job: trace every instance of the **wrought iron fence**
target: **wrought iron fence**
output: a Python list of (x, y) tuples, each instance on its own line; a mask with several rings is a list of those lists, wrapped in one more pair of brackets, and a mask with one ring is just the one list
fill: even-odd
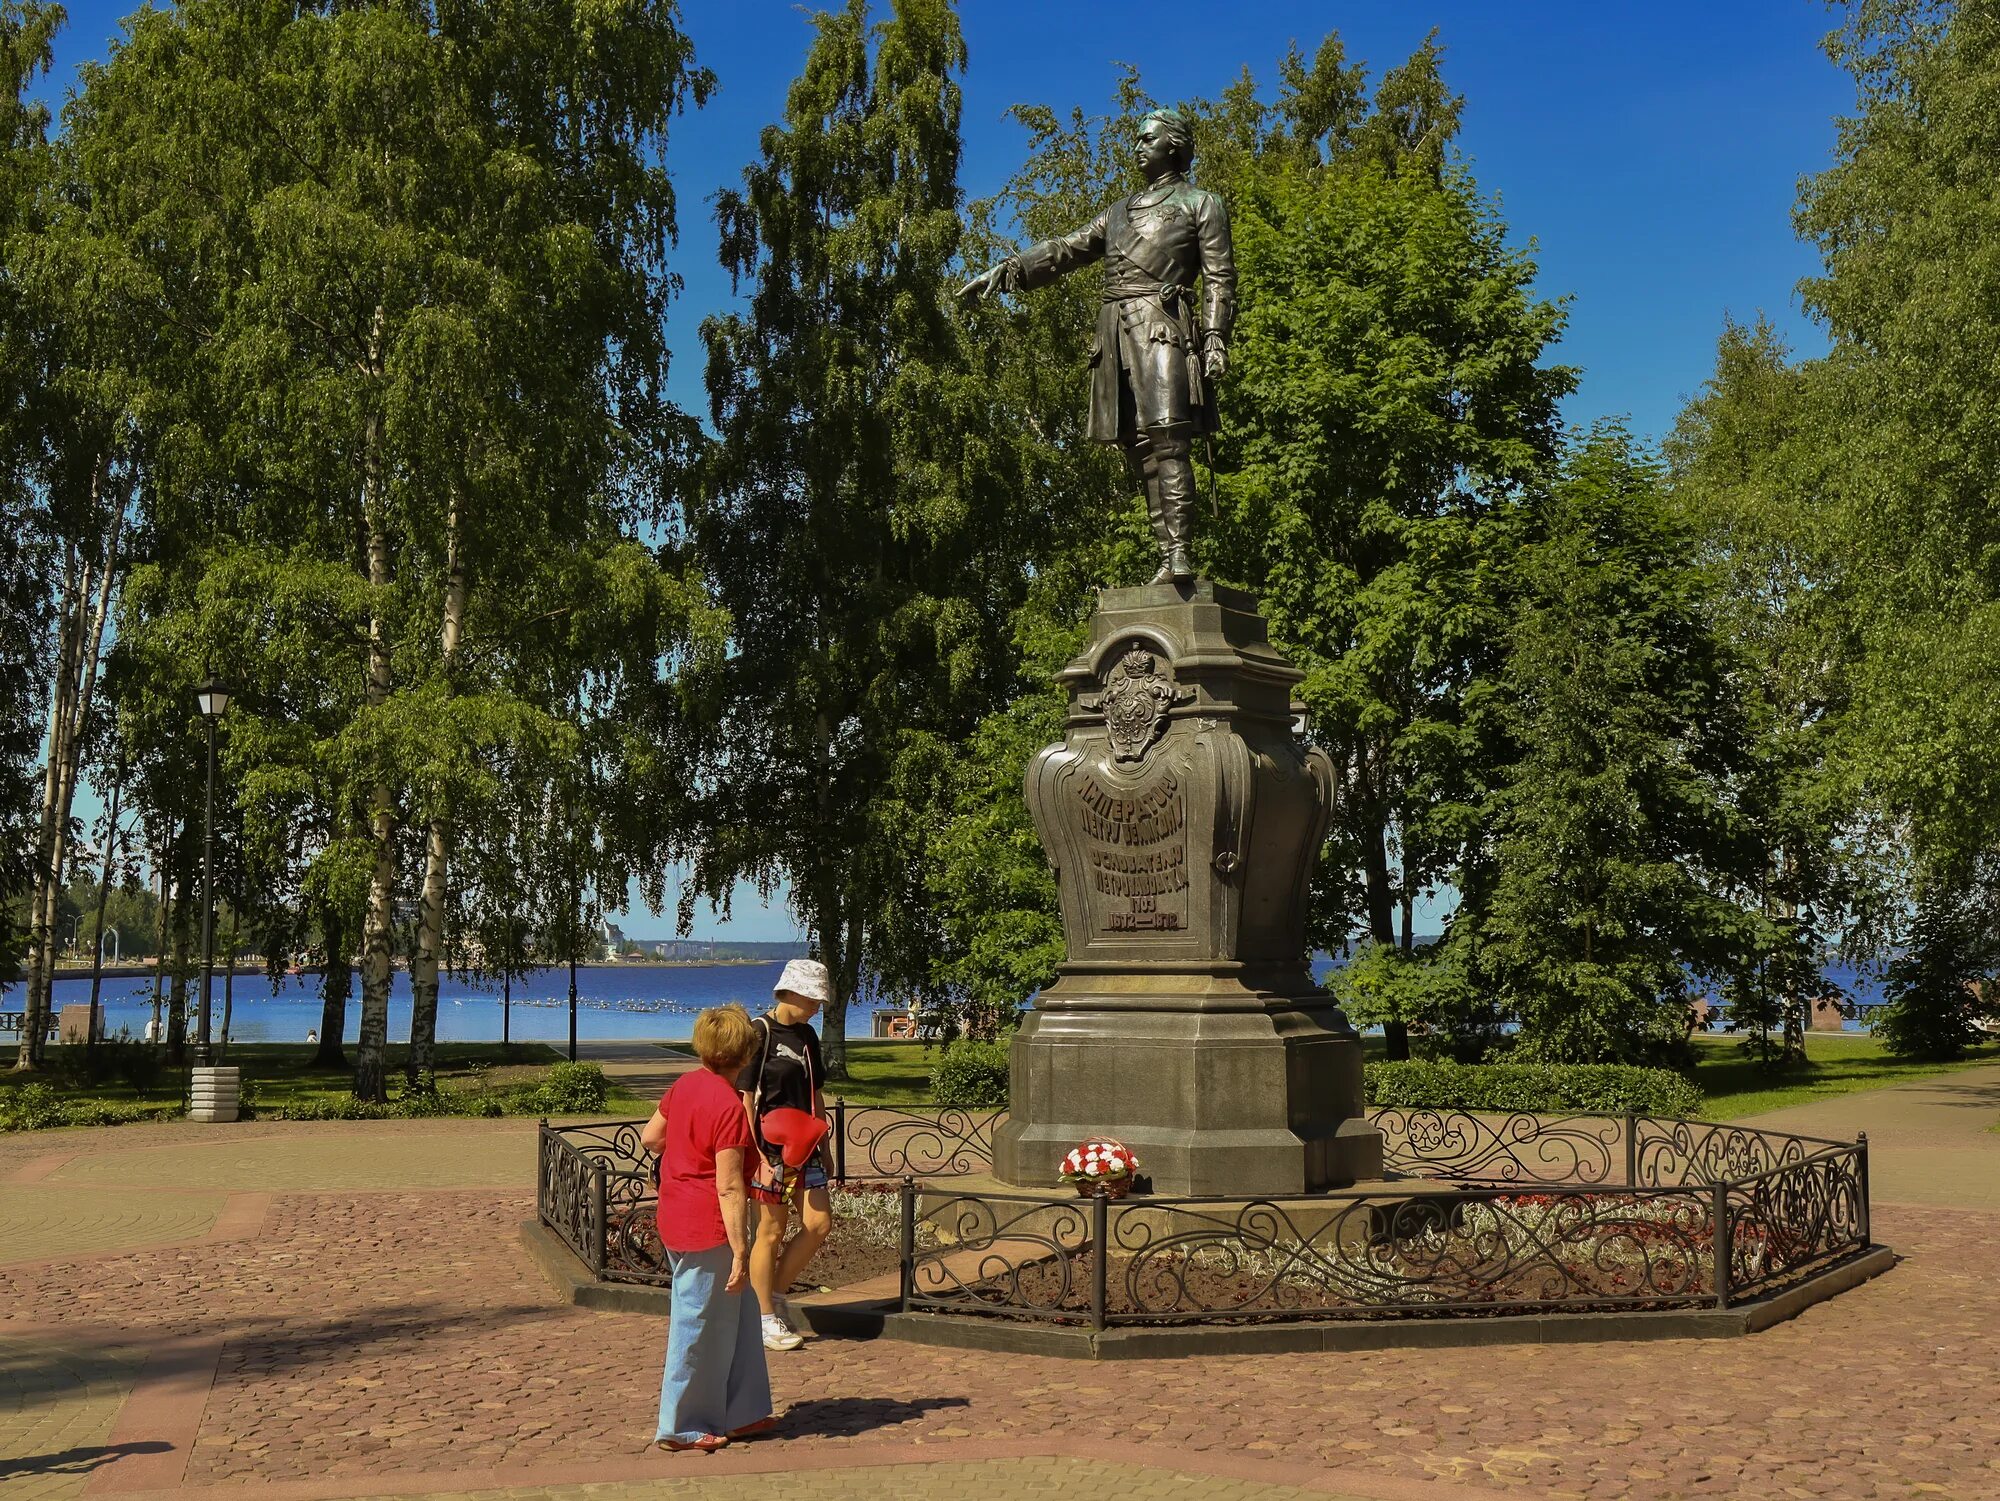
[(949, 1107), (915, 1111), (898, 1107), (852, 1106), (836, 1099), (831, 1112), (833, 1118), (829, 1138), (834, 1146), (834, 1180), (897, 1180), (905, 1177), (962, 1176), (991, 1168), (994, 1131), (1008, 1113), (1003, 1109), (983, 1110)]
[[(602, 1122), (560, 1127), (542, 1122), (539, 1135), (537, 1215), (601, 1280), (665, 1286), (672, 1280), (657, 1230), (657, 1160), (640, 1145), (640, 1121)], [(991, 1165), (993, 1130), (1006, 1112), (947, 1108), (913, 1111), (890, 1107), (852, 1107), (836, 1099), (829, 1138), (835, 1184), (891, 1184), (907, 1178), (962, 1177)]]
[[(1384, 1134), (1386, 1171), (1408, 1183), (1285, 1199), (1063, 1197), (973, 1190), (961, 1180), (990, 1167), (993, 1135), (1005, 1112), (848, 1106), (836, 1101), (832, 1136), (835, 1183), (900, 1181), (903, 1308), (1107, 1326), (1124, 1324), (1721, 1306), (1758, 1296), (1865, 1249), (1869, 1243), (1867, 1140), (1847, 1143), (1705, 1122), (1626, 1116), (1497, 1114), (1394, 1108), (1369, 1115)], [(655, 1162), (638, 1144), (639, 1121), (541, 1128), (538, 1215), (602, 1280), (659, 1284), (670, 1280), (656, 1230)]]
[(905, 1308), (1108, 1326), (1147, 1324), (1701, 1305), (1715, 1298), (1713, 1197), (1700, 1189), (1629, 1191), (1541, 1186), (1532, 1192), (1454, 1190), (1409, 1195), (1372, 1189), (1279, 1200), (1225, 1201), (1211, 1198), (1060, 1201), (1021, 1195), (907, 1196), (918, 1240), (935, 1244), (912, 1255)]

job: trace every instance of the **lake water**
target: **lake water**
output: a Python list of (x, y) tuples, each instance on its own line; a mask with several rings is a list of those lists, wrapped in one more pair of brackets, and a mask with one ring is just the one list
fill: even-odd
[[(710, 1006), (735, 1001), (756, 1013), (768, 1004), (782, 961), (725, 965), (626, 965), (579, 968), (578, 1038), (686, 1039), (697, 1013)], [(235, 977), (231, 1037), (238, 1042), (300, 1042), (320, 1024), (319, 976), (308, 974), (272, 981), (261, 975)], [(514, 985), (509, 1030), (515, 1040), (567, 1042), (567, 970), (540, 970)], [(442, 1041), (498, 1041), (502, 1034), (502, 999), (498, 987), (446, 978), (441, 979), (437, 1036)], [(124, 1028), (141, 1037), (151, 1015), (151, 977), (104, 980), (101, 995), (109, 1036)], [(1865, 1009), (1881, 1001), (1879, 974), (1837, 963), (1826, 970), (1829, 980)], [(393, 977), (387, 1030), (391, 1042), (408, 1039), (412, 999), (408, 972), (398, 970)], [(61, 977), (55, 982), (56, 1005), (88, 1002), (89, 978)], [(858, 1037), (870, 1034), (872, 1004), (857, 1004), (851, 1013), (850, 1032)], [(360, 986), (357, 978), (347, 1007), (347, 1040), (358, 1039)], [(219, 973), (214, 981), (212, 1034), (220, 1038), (224, 983)], [(1315, 957), (1314, 972), (1322, 981), (1335, 963), (1323, 954)], [(189, 991), (190, 1012), (198, 1002), (198, 981)], [(1849, 1020), (1843, 1030), (1862, 1031), (1866, 1023)]]
[[(768, 1006), (782, 963), (774, 962), (707, 966), (621, 965), (578, 969), (578, 1038), (686, 1039), (696, 1015), (707, 1007), (734, 1001), (756, 1013)], [(320, 1023), (319, 975), (307, 974), (272, 981), (261, 974), (234, 979), (231, 1037), (238, 1042), (302, 1042)], [(567, 970), (553, 969), (533, 973), (513, 985), (509, 1032), (513, 1040), (567, 1042)], [(502, 998), (498, 987), (445, 978), (440, 983), (437, 1034), (440, 1041), (498, 1041), (502, 1034)], [(109, 1036), (122, 1027), (141, 1037), (151, 1016), (152, 978), (105, 979), (99, 996)], [(408, 1039), (412, 1004), (409, 974), (399, 970), (393, 975), (387, 1034), (392, 1042)], [(56, 1005), (88, 1003), (89, 978), (61, 977), (55, 983)], [(360, 990), (358, 976), (348, 999), (346, 1040), (358, 1040)], [(217, 973), (212, 992), (212, 1035), (220, 1036), (225, 980)], [(866, 1035), (873, 1006), (856, 1005), (849, 1024), (856, 1035)], [(199, 999), (199, 980), (188, 988), (190, 1017)]]

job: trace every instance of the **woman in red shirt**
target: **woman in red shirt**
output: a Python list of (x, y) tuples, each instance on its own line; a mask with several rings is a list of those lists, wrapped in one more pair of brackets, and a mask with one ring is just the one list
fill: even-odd
[(754, 1146), (746, 1116), (732, 1081), (760, 1040), (744, 1008), (732, 1004), (702, 1012), (695, 1024), (692, 1043), (704, 1066), (676, 1080), (640, 1134), (643, 1147), (660, 1155), (658, 1227), (673, 1275), (671, 1314), (656, 1441), (664, 1449), (712, 1451), (739, 1437), (775, 1426), (757, 1302), (750, 1286), (746, 1163)]

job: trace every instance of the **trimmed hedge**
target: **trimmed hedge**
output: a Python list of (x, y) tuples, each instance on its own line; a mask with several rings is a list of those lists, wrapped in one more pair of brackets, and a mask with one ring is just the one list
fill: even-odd
[(1000, 1108), (1009, 1102), (1009, 1045), (1005, 1042), (978, 1042), (961, 1040), (947, 1045), (934, 1068), (931, 1077), (932, 1097), (938, 1105), (973, 1108)]
[[(481, 1084), (461, 1090), (419, 1086), (381, 1105), (342, 1095), (260, 1102), (253, 1081), (244, 1080), (241, 1103), (244, 1118), (301, 1121), (571, 1115), (592, 1114), (605, 1109), (610, 1085), (596, 1063), (556, 1063), (537, 1081), (496, 1088)], [(0, 1090), (0, 1132), (71, 1126), (96, 1126), (181, 1118), (185, 1112), (181, 1102), (114, 1102), (66, 1098), (49, 1085), (38, 1082)]]
[(66, 1099), (45, 1083), (31, 1083), (0, 1092), (0, 1131), (23, 1131), (69, 1126), (105, 1126), (174, 1118), (183, 1114), (180, 1104)]
[(605, 1108), (609, 1090), (608, 1081), (598, 1064), (561, 1062), (551, 1066), (540, 1082), (495, 1089), (482, 1086), (468, 1089), (415, 1088), (383, 1105), (343, 1096), (302, 1100), (278, 1106), (257, 1106), (258, 1119), (305, 1120), (375, 1120), (458, 1116), (481, 1117), (591, 1114)]
[(1673, 1117), (1697, 1115), (1703, 1100), (1700, 1088), (1673, 1070), (1622, 1065), (1532, 1064), (1458, 1064), (1450, 1061), (1371, 1062), (1364, 1069), (1366, 1101), (1372, 1106), (1502, 1112), (1636, 1114)]

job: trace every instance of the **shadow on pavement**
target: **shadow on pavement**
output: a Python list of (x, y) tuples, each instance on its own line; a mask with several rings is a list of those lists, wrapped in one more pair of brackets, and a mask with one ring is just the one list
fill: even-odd
[(792, 1403), (784, 1412), (776, 1436), (788, 1438), (857, 1436), (920, 1418), (935, 1410), (970, 1407), (969, 1398), (953, 1396), (910, 1400), (865, 1397), (809, 1398)]
[(0, 1482), (23, 1476), (84, 1475), (126, 1456), (170, 1452), (174, 1445), (160, 1441), (143, 1441), (109, 1445), (80, 1447), (53, 1454), (16, 1457), (0, 1457)]
[(1921, 1081), (1920, 1087), (1936, 1098), (1935, 1102), (1956, 1108), (1967, 1108), (1990, 1112), (2000, 1111), (2000, 1076), (1993, 1079), (1961, 1082), (1938, 1079)]
[(226, 1366), (265, 1375), (340, 1361), (389, 1343), (413, 1344), (450, 1333), (519, 1328), (525, 1322), (562, 1318), (570, 1310), (539, 1304), (511, 1304), (446, 1312), (415, 1305), (374, 1307), (331, 1318), (216, 1318), (193, 1328), (169, 1326), (146, 1332), (143, 1365), (133, 1357), (134, 1332), (81, 1324), (63, 1329), (60, 1347), (42, 1345), (0, 1350), (0, 1377), (30, 1393), (58, 1393), (76, 1388), (78, 1363), (100, 1355), (122, 1357), (123, 1379), (155, 1384), (165, 1379), (204, 1375), (215, 1369), (219, 1346)]

